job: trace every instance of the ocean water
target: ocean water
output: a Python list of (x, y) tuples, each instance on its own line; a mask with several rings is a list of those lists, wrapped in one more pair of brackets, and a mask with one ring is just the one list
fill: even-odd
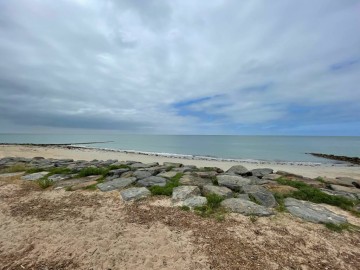
[(0, 143), (26, 143), (47, 144), (70, 143), (101, 142), (106, 141), (106, 143), (97, 143), (82, 146), (119, 150), (123, 150), (167, 154), (189, 155), (225, 159), (257, 160), (283, 162), (301, 162), (332, 163), (337, 162), (312, 156), (305, 153), (312, 152), (350, 156), (360, 156), (360, 137), (332, 137), (310, 136), (254, 136), (190, 135), (87, 135), (79, 134), (75, 135), (65, 134), (0, 134)]

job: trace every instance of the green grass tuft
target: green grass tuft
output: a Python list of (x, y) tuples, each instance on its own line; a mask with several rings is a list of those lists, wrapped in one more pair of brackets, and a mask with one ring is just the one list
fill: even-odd
[(181, 206), (180, 209), (184, 211), (190, 211), (190, 207), (186, 206)]
[(97, 190), (97, 186), (96, 185), (98, 184), (95, 184), (88, 186), (82, 189), (87, 190), (93, 190), (91, 191)]
[(31, 168), (27, 170), (26, 169), (26, 174), (30, 174), (44, 171), (44, 169), (42, 168)]
[(55, 167), (48, 170), (49, 171), (49, 175), (62, 174), (69, 174), (73, 173), (73, 170), (69, 169), (65, 167)]
[(53, 185), (54, 183), (53, 181), (48, 179), (47, 177), (44, 177), (36, 181), (39, 186), (43, 189), (45, 189)]
[(16, 164), (14, 165), (0, 170), (0, 173), (11, 173), (27, 171), (30, 168), (28, 167), (23, 164)]
[(108, 174), (109, 170), (108, 168), (102, 168), (88, 167), (80, 170), (77, 175), (79, 177), (85, 177), (93, 175), (99, 175), (106, 176)]
[(123, 164), (119, 164), (121, 165), (110, 165), (108, 168), (109, 172), (110, 170), (123, 169), (127, 169), (131, 170), (131, 167), (129, 165)]
[(346, 223), (338, 225), (336, 224), (331, 223), (327, 223), (325, 224), (326, 228), (335, 232), (339, 232), (339, 233), (344, 231), (345, 230), (349, 230), (350, 228), (350, 224)]
[(206, 196), (207, 200), (207, 204), (203, 206), (195, 207), (194, 209), (195, 213), (203, 217), (212, 217), (216, 219), (218, 221), (222, 221), (226, 218), (224, 216), (226, 212), (224, 208), (221, 207), (221, 203), (224, 199), (224, 198), (218, 195), (214, 194), (210, 194)]
[(180, 186), (179, 181), (183, 174), (182, 173), (178, 173), (168, 181), (164, 187), (158, 186), (153, 186), (149, 188), (153, 196), (154, 195), (160, 195), (171, 196), (174, 188)]

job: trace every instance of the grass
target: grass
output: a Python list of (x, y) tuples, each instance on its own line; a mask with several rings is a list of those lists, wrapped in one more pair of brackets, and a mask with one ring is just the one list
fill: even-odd
[(91, 167), (87, 167), (82, 169), (78, 172), (77, 177), (85, 177), (93, 175), (99, 175), (106, 176), (108, 174), (109, 170), (108, 168), (101, 168)]
[(93, 184), (93, 185), (88, 186), (82, 189), (87, 190), (93, 190), (91, 191), (97, 190), (97, 184)]
[(180, 209), (184, 211), (190, 211), (190, 207), (186, 206), (180, 206)]
[(212, 217), (216, 219), (218, 221), (223, 221), (225, 218), (225, 213), (226, 213), (225, 209), (221, 207), (221, 203), (224, 199), (223, 197), (215, 194), (210, 194), (206, 196), (207, 200), (207, 204), (203, 206), (195, 207), (194, 209), (196, 214), (197, 214), (203, 217)]
[(23, 164), (16, 164), (12, 166), (7, 168), (1, 169), (1, 173), (9, 173), (22, 172), (28, 170), (29, 168)]
[(278, 204), (278, 205), (275, 209), (280, 212), (286, 212), (287, 210), (285, 206), (284, 199), (285, 201), (285, 197), (284, 195), (279, 193), (275, 193), (274, 196)]
[(47, 177), (44, 177), (36, 181), (39, 186), (43, 189), (45, 189), (53, 185), (54, 183), (53, 181), (48, 179)]
[(69, 169), (65, 167), (53, 167), (55, 168), (51, 168), (48, 170), (46, 171), (49, 171), (49, 175), (62, 174), (69, 174), (73, 173), (73, 170)]
[(110, 170), (123, 169), (127, 169), (131, 170), (131, 167), (129, 165), (121, 164), (119, 165), (110, 165), (108, 168), (109, 172)]
[(44, 171), (44, 169), (42, 168), (31, 168), (27, 170), (26, 169), (26, 174), (30, 174)]
[[(336, 196), (329, 195), (321, 191), (320, 189), (310, 186), (304, 182), (289, 180), (285, 178), (280, 178), (276, 180), (279, 184), (291, 186), (296, 188), (299, 190), (283, 195), (283, 200), (287, 197), (291, 197), (296, 199), (318, 203), (323, 203), (335, 206), (348, 211), (353, 211), (353, 206), (357, 204), (357, 201), (351, 200), (347, 198)], [(278, 201), (280, 198), (278, 194)]]
[(178, 173), (167, 182), (165, 186), (161, 187), (162, 186), (153, 186), (149, 188), (153, 196), (154, 195), (160, 195), (171, 196), (174, 188), (179, 186), (179, 181), (183, 174), (182, 173)]
[(258, 219), (258, 217), (254, 215), (250, 215), (250, 217), (249, 218), (252, 223), (255, 223)]
[(339, 224), (339, 225), (331, 223), (327, 223), (325, 224), (326, 228), (327, 228), (332, 231), (337, 232), (339, 233), (344, 231), (345, 230), (349, 230), (351, 226), (350, 225), (349, 223)]

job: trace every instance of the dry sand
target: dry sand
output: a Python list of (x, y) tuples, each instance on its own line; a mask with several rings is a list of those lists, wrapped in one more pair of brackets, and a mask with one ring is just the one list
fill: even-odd
[(338, 165), (334, 166), (328, 165), (313, 166), (266, 163), (259, 163), (233, 162), (214, 161), (202, 160), (195, 160), (179, 158), (174, 158), (159, 156), (153, 156), (130, 153), (124, 153), (93, 149), (69, 149), (57, 147), (20, 146), (16, 146), (0, 145), (0, 158), (8, 156), (15, 157), (26, 157), (31, 158), (37, 156), (41, 156), (47, 158), (71, 158), (77, 160), (91, 160), (96, 159), (100, 160), (115, 159), (124, 161), (127, 160), (132, 160), (147, 163), (153, 162), (155, 161), (160, 163), (165, 162), (180, 162), (187, 165), (195, 165), (199, 167), (211, 166), (215, 166), (226, 170), (232, 166), (237, 164), (241, 164), (249, 169), (269, 167), (275, 170), (281, 170), (296, 174), (302, 175), (306, 177), (315, 178), (319, 176), (333, 178), (340, 176), (360, 179), (360, 167), (356, 166)]
[[(225, 221), (219, 223), (213, 219), (200, 217), (192, 213), (169, 207), (168, 199), (151, 199), (131, 204), (125, 204), (120, 200), (118, 192), (103, 193), (96, 191), (80, 191), (70, 192), (55, 190), (40, 190), (35, 183), (24, 182), (15, 178), (1, 178), (0, 183), (0, 269), (192, 269), (355, 269), (360, 269), (360, 232), (350, 232), (336, 233), (326, 229), (323, 225), (309, 223), (293, 217), (287, 213), (280, 213), (272, 217), (254, 219), (236, 214), (228, 215)], [(334, 211), (341, 211), (334, 207)]]

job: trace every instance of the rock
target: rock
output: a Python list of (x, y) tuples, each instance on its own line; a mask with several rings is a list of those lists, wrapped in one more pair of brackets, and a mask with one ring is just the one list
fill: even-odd
[(179, 163), (168, 162), (164, 162), (163, 165), (163, 166), (176, 168), (183, 167), (183, 164)]
[(189, 175), (183, 175), (179, 181), (180, 184), (182, 185), (199, 186), (201, 187), (207, 185), (212, 185), (212, 180), (198, 177), (197, 176)]
[(335, 191), (341, 191), (350, 193), (357, 194), (358, 198), (360, 195), (360, 189), (358, 189), (354, 187), (353, 188), (349, 187), (342, 186), (338, 185), (332, 185), (334, 184), (330, 185), (331, 189)]
[(248, 169), (241, 165), (236, 165), (234, 166), (233, 166), (225, 172), (229, 174), (242, 175), (249, 175), (249, 173)]
[(162, 177), (168, 179), (170, 179), (177, 175), (177, 172), (171, 171), (167, 171), (169, 172), (163, 172), (157, 175), (158, 177)]
[(195, 196), (187, 199), (182, 202), (182, 205), (191, 208), (203, 206), (207, 204), (207, 199), (205, 197), (199, 196)]
[(195, 186), (180, 186), (173, 189), (172, 200), (172, 201), (176, 202), (179, 201), (183, 201), (191, 197), (197, 196), (200, 195), (200, 191), (199, 187)]
[(70, 187), (81, 183), (95, 181), (101, 178), (101, 176), (97, 175), (94, 175), (90, 176), (86, 176), (88, 177), (70, 179), (69, 180), (59, 181), (54, 184), (54, 188), (56, 189), (60, 189)]
[(346, 198), (352, 200), (357, 200), (358, 198), (359, 197), (355, 194), (343, 191), (337, 191), (326, 189), (321, 189), (321, 191), (329, 195), (336, 196), (338, 196)]
[(151, 175), (152, 177), (152, 173), (148, 171), (144, 171), (138, 170), (134, 172), (133, 171), (133, 176), (137, 178), (138, 180), (150, 177)]
[(251, 180), (240, 176), (232, 175), (219, 175), (218, 174), (217, 179), (219, 186), (225, 186), (235, 191), (241, 191), (242, 186), (251, 184)]
[(210, 194), (215, 194), (222, 197), (226, 198), (230, 198), (233, 197), (233, 193), (229, 188), (222, 186), (206, 185), (204, 186), (203, 187), (203, 195), (206, 196)]
[(103, 183), (98, 184), (97, 186), (100, 190), (104, 192), (120, 189), (122, 189), (129, 186), (135, 182), (136, 180), (135, 176), (130, 178), (119, 178)]
[(25, 172), (16, 172), (14, 173), (8, 173), (0, 174), (0, 179), (16, 178), (24, 175)]
[(90, 182), (85, 182), (77, 184), (73, 186), (71, 186), (71, 191), (74, 191), (79, 189), (83, 189), (90, 186), (94, 185), (98, 183), (97, 181), (88, 181)]
[(42, 172), (34, 173), (22, 176), (21, 178), (22, 180), (33, 181), (38, 180), (43, 177), (47, 175), (48, 174), (50, 173), (48, 172), (44, 171)]
[(175, 168), (171, 170), (173, 171), (183, 173), (187, 172), (191, 172), (196, 171), (196, 166), (190, 165), (186, 165), (186, 166), (178, 168)]
[(236, 198), (238, 198), (244, 200), (251, 201), (251, 200), (248, 194), (236, 194)]
[(210, 172), (221, 173), (225, 172), (220, 168), (216, 167), (201, 167), (197, 169), (199, 170), (197, 171), (204, 172)]
[(118, 169), (110, 170), (108, 174), (111, 175), (119, 176), (126, 172), (130, 171), (129, 170), (128, 168), (122, 168)]
[(261, 185), (269, 183), (272, 180), (267, 180), (261, 179), (255, 176), (250, 176), (246, 177), (246, 178), (251, 180), (251, 184), (254, 185)]
[(231, 211), (231, 212), (238, 213), (245, 215), (266, 216), (272, 215), (273, 213), (272, 211), (262, 206), (250, 201), (241, 199), (239, 198), (231, 198), (225, 200), (221, 202), (221, 205), (225, 208)]
[(270, 183), (272, 184), (267, 184), (263, 186), (268, 190), (273, 193), (288, 194), (290, 193), (298, 190), (297, 188), (285, 185), (281, 185), (276, 183)]
[(293, 215), (314, 223), (328, 223), (339, 224), (346, 223), (347, 219), (344, 216), (338, 215), (319, 205), (312, 203), (291, 198), (285, 198), (285, 205), (288, 211)]
[(257, 202), (266, 207), (271, 208), (276, 207), (277, 203), (273, 194), (265, 188), (261, 186), (255, 185), (247, 185), (242, 187), (242, 190), (248, 195), (253, 197), (256, 201)]
[(203, 178), (211, 178), (216, 176), (217, 175), (219, 174), (215, 171), (208, 171), (206, 172), (199, 172), (193, 173), (197, 176)]
[(125, 201), (138, 200), (144, 198), (145, 198), (151, 195), (151, 193), (148, 189), (144, 187), (139, 187), (141, 188), (131, 188), (120, 191), (120, 195), (123, 200)]
[(131, 169), (136, 170), (142, 168), (147, 168), (149, 167), (145, 164), (141, 163), (134, 163), (130, 165), (129, 165)]
[(255, 169), (251, 170), (252, 175), (261, 178), (265, 176), (273, 173), (273, 170), (269, 168), (257, 168), (259, 169)]
[(348, 177), (336, 177), (337, 183), (333, 183), (335, 184), (347, 186), (352, 187), (356, 187), (356, 188), (360, 189), (360, 180), (355, 179)]
[(275, 180), (281, 177), (281, 175), (277, 174), (267, 174), (269, 175), (264, 175), (262, 179), (265, 180)]
[(138, 181), (137, 183), (142, 186), (148, 187), (153, 186), (165, 186), (167, 181), (166, 180), (166, 179), (161, 177), (155, 176), (151, 176)]
[(68, 174), (55, 174), (53, 175), (48, 177), (48, 179), (54, 182), (66, 180), (71, 178), (72, 176)]
[(131, 171), (127, 171), (129, 172), (126, 172), (122, 174), (121, 173), (121, 178), (126, 178), (133, 177), (133, 172)]

